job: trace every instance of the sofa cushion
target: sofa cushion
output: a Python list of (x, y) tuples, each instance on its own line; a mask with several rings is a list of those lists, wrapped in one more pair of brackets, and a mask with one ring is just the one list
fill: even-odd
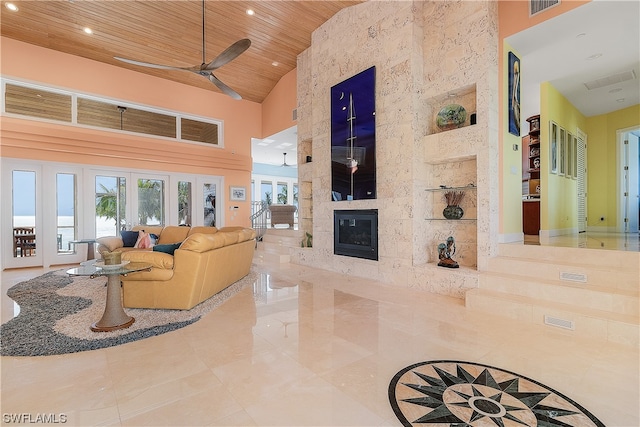
[(191, 228), (187, 226), (165, 226), (159, 236), (157, 244), (165, 244), (176, 243), (181, 242), (185, 240)]
[(196, 233), (189, 236), (187, 238), (181, 245), (180, 249), (200, 253), (219, 248), (226, 245), (225, 233), (219, 233), (211, 234)]
[(179, 248), (181, 245), (181, 243), (177, 243), (173, 244), (169, 244), (157, 245), (153, 246), (153, 251), (166, 253), (170, 255), (174, 255), (175, 250)]
[(146, 233), (155, 234), (159, 236), (162, 233), (164, 226), (158, 225), (139, 225), (132, 227), (132, 231), (145, 231)]
[(215, 233), (219, 230), (214, 226), (192, 226), (189, 232), (189, 235), (196, 234), (194, 233), (213, 234)]
[(103, 245), (108, 248), (109, 252), (111, 252), (115, 250), (123, 247), (123, 242), (122, 238), (114, 236), (110, 236), (106, 237), (101, 237), (96, 239), (97, 243), (101, 245)]
[(132, 262), (148, 263), (157, 268), (164, 269), (172, 269), (174, 265), (174, 256), (165, 253), (149, 251), (130, 251), (122, 253), (122, 260), (126, 260)]
[(121, 235), (123, 243), (123, 247), (134, 247), (137, 241), (139, 235), (139, 231), (121, 231)]

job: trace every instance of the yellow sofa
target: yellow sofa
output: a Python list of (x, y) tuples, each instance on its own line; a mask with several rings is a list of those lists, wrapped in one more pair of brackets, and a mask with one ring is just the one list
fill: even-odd
[[(194, 227), (184, 226), (155, 226), (140, 225), (133, 227), (131, 231), (144, 231), (150, 234), (154, 234), (158, 236), (156, 244), (160, 245), (167, 244), (173, 244), (183, 242), (190, 234), (199, 233), (212, 234), (218, 231), (217, 227), (199, 226)], [(119, 236), (109, 236), (107, 237), (101, 237), (97, 239), (98, 246), (97, 249), (100, 254), (107, 252), (122, 252), (144, 250), (151, 251), (151, 247), (143, 249), (131, 247), (124, 247), (123, 239)]]
[(122, 253), (122, 260), (152, 264), (151, 270), (131, 274), (122, 277), (123, 307), (134, 308), (181, 309), (190, 309), (249, 274), (255, 248), (255, 232), (252, 228), (234, 227), (220, 228), (212, 233), (190, 233), (173, 255), (162, 252), (143, 250), (126, 251)]

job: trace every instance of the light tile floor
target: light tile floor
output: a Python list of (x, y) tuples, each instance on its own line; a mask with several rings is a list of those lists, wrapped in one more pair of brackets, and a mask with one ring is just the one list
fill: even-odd
[[(147, 425), (304, 426), (400, 426), (388, 401), (388, 387), (395, 374), (410, 364), (431, 360), (471, 361), (498, 367), (536, 380), (576, 401), (610, 427), (636, 427), (640, 425), (639, 402), (639, 348), (578, 339), (568, 332), (540, 326), (531, 326), (470, 312), (461, 300), (408, 289), (386, 286), (367, 280), (291, 264), (265, 264), (257, 260), (253, 267), (262, 274), (252, 289), (248, 287), (201, 320), (178, 331), (116, 347), (62, 356), (1, 358), (1, 414), (64, 414), (68, 425), (142, 426)], [(10, 319), (13, 306), (5, 291), (14, 284), (49, 270), (25, 269), (2, 272), (2, 320)]]

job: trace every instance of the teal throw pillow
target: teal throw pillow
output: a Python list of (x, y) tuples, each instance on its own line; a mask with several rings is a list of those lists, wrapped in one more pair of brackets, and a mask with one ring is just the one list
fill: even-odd
[(171, 244), (167, 244), (157, 245), (153, 246), (153, 251), (156, 251), (166, 253), (172, 255), (174, 255), (175, 250), (179, 248), (181, 244), (181, 242), (179, 243)]

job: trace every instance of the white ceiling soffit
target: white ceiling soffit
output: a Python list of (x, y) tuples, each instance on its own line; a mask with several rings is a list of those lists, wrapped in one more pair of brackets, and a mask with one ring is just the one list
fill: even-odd
[(587, 117), (603, 114), (640, 104), (640, 79), (636, 78), (592, 90), (586, 88), (583, 82), (589, 82), (632, 71), (636, 77), (640, 72), (640, 26), (637, 21), (640, 16), (640, 1), (606, 0), (594, 0), (569, 12), (553, 18), (510, 37), (506, 40), (518, 54), (521, 60), (521, 101), (522, 117), (527, 117), (540, 113), (539, 87), (542, 82), (549, 82)]

